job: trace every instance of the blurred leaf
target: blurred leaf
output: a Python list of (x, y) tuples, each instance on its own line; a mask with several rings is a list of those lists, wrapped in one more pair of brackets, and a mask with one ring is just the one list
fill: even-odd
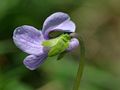
[(0, 54), (4, 54), (9, 53), (15, 51), (15, 46), (11, 40), (3, 40), (5, 41), (0, 41)]
[(10, 9), (14, 7), (18, 4), (20, 0), (0, 0), (0, 19), (6, 15)]
[[(20, 80), (15, 77), (12, 77), (12, 78), (8, 76), (8, 77), (4, 74), (1, 73), (0, 76), (0, 90), (34, 90), (32, 88), (25, 84), (21, 82), (20, 81)], [(8, 74), (9, 74), (9, 73), (8, 72)]]
[[(108, 89), (109, 90), (109, 89), (114, 90), (119, 90), (120, 81), (120, 77), (116, 77), (114, 76), (110, 73), (100, 69), (96, 67), (91, 66), (86, 64), (85, 67), (83, 76), (81, 84), (81, 89), (84, 90), (99, 90), (106, 89), (104, 90)], [(77, 72), (78, 67), (78, 63), (76, 63), (74, 62), (72, 57), (70, 56), (68, 57), (66, 59), (66, 57), (61, 61), (56, 61), (56, 59), (54, 58), (49, 58), (49, 60), (47, 60), (43, 66), (43, 69), (48, 72), (49, 72), (49, 74), (53, 79), (57, 79), (58, 81), (58, 79), (63, 81), (64, 85), (68, 83), (72, 85), (74, 82), (75, 77)]]

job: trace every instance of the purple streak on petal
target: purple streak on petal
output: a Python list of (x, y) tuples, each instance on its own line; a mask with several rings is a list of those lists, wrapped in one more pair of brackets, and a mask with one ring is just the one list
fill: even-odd
[(35, 70), (37, 68), (44, 62), (47, 57), (47, 54), (43, 54), (38, 56), (32, 55), (30, 55), (25, 58), (23, 62), (26, 67), (31, 70)]
[(31, 26), (23, 25), (25, 26), (23, 26), (16, 28), (13, 34), (13, 38), (14, 42), (18, 48), (19, 48), (25, 52), (29, 54), (38, 55), (44, 52), (43, 47), (41, 44), (41, 43), (44, 39), (41, 31), (39, 31), (35, 28)]
[(67, 50), (70, 51), (74, 49), (79, 46), (79, 42), (78, 39), (74, 38), (72, 38), (70, 42), (69, 47), (68, 46)]
[(48, 36), (49, 32), (56, 30), (67, 32), (74, 32), (75, 30), (75, 24), (71, 21), (69, 16), (65, 13), (60, 12), (56, 12), (58, 13), (55, 13), (48, 17), (45, 21), (43, 25), (43, 29), (42, 30), (43, 33), (45, 38), (48, 39)]

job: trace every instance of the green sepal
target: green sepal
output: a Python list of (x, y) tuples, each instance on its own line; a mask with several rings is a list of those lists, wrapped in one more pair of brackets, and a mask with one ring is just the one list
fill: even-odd
[(49, 57), (54, 56), (61, 53), (67, 49), (69, 45), (70, 37), (68, 34), (63, 34), (58, 37), (54, 39), (47, 40), (42, 43), (42, 45), (46, 47), (50, 47), (50, 49), (48, 53), (48, 56), (51, 56)]
[(56, 39), (52, 39), (44, 41), (43, 41), (42, 45), (46, 47), (52, 47), (56, 45), (59, 39), (60, 38), (54, 38)]
[(65, 42), (61, 39), (60, 39), (55, 46), (52, 47), (49, 52), (48, 55), (48, 56), (52, 57), (50, 56), (54, 56), (63, 52), (63, 50), (64, 52), (66, 48), (67, 49), (69, 45), (69, 42)]

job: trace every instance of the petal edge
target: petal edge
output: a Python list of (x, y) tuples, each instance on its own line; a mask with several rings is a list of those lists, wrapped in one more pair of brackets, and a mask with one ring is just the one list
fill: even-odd
[(31, 70), (35, 70), (36, 69), (44, 62), (47, 57), (47, 54), (43, 54), (39, 56), (31, 55), (27, 56), (24, 60), (23, 62), (26, 67), (27, 68)]

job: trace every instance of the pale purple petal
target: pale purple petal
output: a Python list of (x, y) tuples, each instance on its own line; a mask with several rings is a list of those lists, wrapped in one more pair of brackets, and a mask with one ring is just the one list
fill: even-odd
[(39, 31), (35, 28), (31, 26), (25, 25), (17, 28), (16, 28), (13, 34), (13, 38), (14, 42), (18, 48), (19, 48), (25, 52), (29, 54), (38, 55), (44, 53), (44, 49), (42, 45), (41, 44), (44, 39), (41, 31)]
[(74, 49), (79, 46), (79, 40), (76, 38), (72, 38), (69, 44), (69, 48), (68, 46), (67, 50), (70, 51)]
[(44, 35), (45, 38), (48, 39), (48, 36), (49, 32), (53, 31), (57, 31), (58, 29), (58, 31), (71, 32), (75, 32), (75, 28), (76, 28), (75, 24), (71, 21), (69, 16), (68, 15), (68, 14), (62, 12), (59, 12), (55, 13), (48, 17), (45, 21), (43, 25), (43, 27), (42, 31)]
[(44, 62), (47, 57), (47, 54), (42, 54), (38, 56), (32, 55), (30, 55), (25, 58), (23, 62), (26, 67), (31, 70), (35, 70), (37, 68)]

